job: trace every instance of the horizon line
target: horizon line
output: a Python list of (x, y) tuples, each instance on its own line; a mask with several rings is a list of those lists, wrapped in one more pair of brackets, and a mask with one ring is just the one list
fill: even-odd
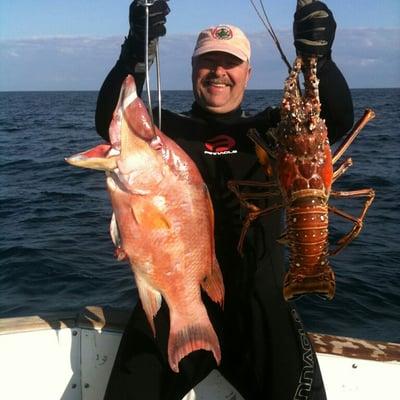
[[(100, 89), (36, 89), (30, 90), (32, 89), (22, 90), (1, 90), (0, 88), (0, 93), (35, 93), (58, 92), (99, 92)], [(400, 87), (387, 87), (384, 86), (380, 87), (350, 87), (349, 90), (372, 90), (393, 89), (400, 89)], [(262, 88), (258, 89), (246, 89), (245, 93), (246, 92), (257, 91), (282, 91), (284, 88)], [(192, 89), (162, 89), (161, 92), (168, 92), (183, 91), (192, 92)], [(152, 89), (150, 92), (157, 93), (157, 89)]]

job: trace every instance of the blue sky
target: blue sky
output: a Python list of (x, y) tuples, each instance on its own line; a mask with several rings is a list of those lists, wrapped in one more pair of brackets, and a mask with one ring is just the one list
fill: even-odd
[[(99, 88), (105, 75), (115, 62), (124, 36), (128, 30), (128, 11), (130, 0), (0, 0), (0, 90), (95, 90)], [(253, 45), (253, 76), (249, 88), (280, 88), (286, 71), (275, 49), (250, 4), (248, 0), (170, 0), (171, 13), (168, 18), (168, 35), (160, 42), (162, 59), (163, 85), (166, 89), (190, 89), (190, 57), (197, 32), (204, 27), (219, 23), (231, 23), (239, 26), (249, 35)], [(334, 12), (338, 27), (334, 48), (334, 58), (345, 74), (351, 87), (400, 87), (400, 0), (332, 0), (326, 2)], [(296, 2), (292, 0), (263, 1), (289, 59), (294, 56), (291, 35), (292, 18)]]

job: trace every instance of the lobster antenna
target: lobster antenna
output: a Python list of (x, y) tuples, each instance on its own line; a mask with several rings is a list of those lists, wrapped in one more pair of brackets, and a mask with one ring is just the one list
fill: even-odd
[(274, 42), (280, 54), (282, 59), (288, 68), (289, 74), (292, 68), (286, 56), (283, 51), (277, 36), (270, 22), (267, 14), (262, 0), (259, 0), (260, 5), (263, 13), (263, 16), (260, 12), (255, 4), (253, 0), (250, 0), (250, 1), (258, 16), (261, 21), (267, 30)]

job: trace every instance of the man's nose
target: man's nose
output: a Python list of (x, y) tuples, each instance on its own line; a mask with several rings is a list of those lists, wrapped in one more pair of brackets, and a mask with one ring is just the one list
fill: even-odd
[(226, 73), (226, 72), (225, 68), (221, 65), (220, 64), (216, 64), (215, 66), (214, 64), (213, 70), (216, 75), (225, 75)]

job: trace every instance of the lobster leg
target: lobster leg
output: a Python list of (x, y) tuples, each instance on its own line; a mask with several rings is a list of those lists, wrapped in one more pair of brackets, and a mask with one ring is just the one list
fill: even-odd
[(342, 175), (347, 171), (347, 169), (353, 165), (352, 160), (353, 159), (350, 158), (346, 159), (336, 171), (335, 172), (334, 170), (332, 182), (333, 183)]
[(250, 210), (245, 219), (243, 225), (237, 249), (240, 254), (243, 255), (242, 251), (243, 247), (244, 239), (250, 227), (252, 222), (260, 217), (272, 212), (280, 209), (283, 208), (283, 204), (279, 204), (268, 207), (264, 209), (260, 209), (254, 205), (255, 209), (254, 210)]
[[(228, 182), (227, 186), (237, 197), (241, 205), (245, 208), (251, 210), (260, 209), (253, 204), (246, 200), (267, 199), (265, 198), (276, 196), (280, 194), (279, 188), (275, 182), (261, 182), (242, 180), (234, 180)], [(258, 188), (273, 189), (269, 191), (259, 192), (243, 192), (239, 189), (242, 187), (253, 187)]]
[(366, 124), (375, 117), (374, 111), (370, 109), (366, 109), (363, 116), (360, 118), (338, 148), (333, 155), (332, 160), (332, 164), (335, 164), (345, 152), (355, 139), (361, 131)]
[[(256, 146), (258, 146), (266, 152), (270, 157), (275, 158), (276, 155), (274, 151), (270, 149), (265, 139), (260, 135), (256, 129), (249, 129), (247, 136), (254, 142)], [(270, 138), (268, 139), (271, 141), (276, 141), (276, 139), (271, 132), (271, 128), (270, 131), (269, 129), (265, 135), (265, 136)]]
[[(245, 218), (237, 248), (238, 252), (242, 255), (244, 239), (250, 227), (252, 222), (261, 216), (282, 208), (283, 204), (278, 204), (262, 209), (247, 200), (261, 200), (276, 196), (280, 194), (279, 188), (275, 182), (258, 182), (252, 181), (228, 181), (228, 187), (237, 197), (241, 205), (248, 210), (248, 212)], [(257, 192), (241, 192), (239, 188), (244, 187), (254, 187), (272, 189), (271, 191)]]
[(358, 217), (355, 217), (330, 205), (328, 207), (329, 211), (333, 212), (333, 213), (353, 222), (354, 224), (352, 229), (340, 239), (337, 243), (338, 246), (333, 250), (330, 251), (330, 255), (336, 255), (346, 246), (353, 240), (357, 237), (363, 226), (363, 221), (365, 217), (366, 213), (374, 199), (375, 193), (373, 189), (359, 189), (361, 190), (347, 191), (335, 192), (331, 192), (331, 197), (342, 198), (367, 197), (366, 198), (362, 211)]

